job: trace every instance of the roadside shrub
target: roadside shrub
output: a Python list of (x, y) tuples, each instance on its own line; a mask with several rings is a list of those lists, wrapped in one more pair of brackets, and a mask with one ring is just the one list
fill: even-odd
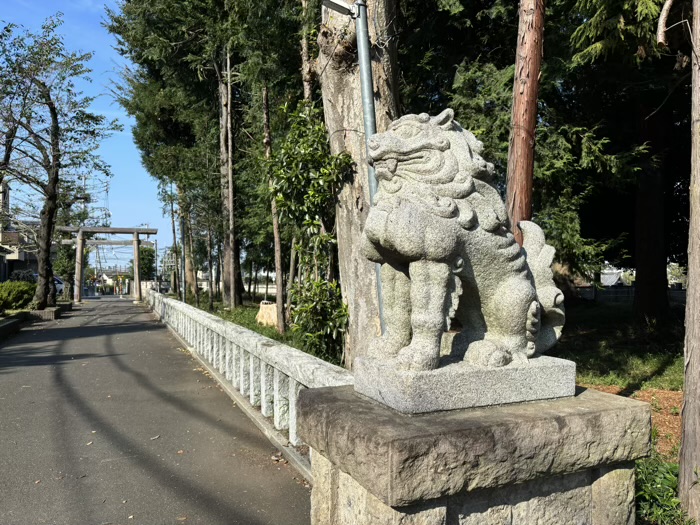
[(0, 309), (20, 309), (25, 307), (32, 301), (36, 288), (36, 284), (32, 282), (18, 281), (7, 281), (0, 284)]
[(324, 281), (309, 281), (300, 285), (296, 282), (291, 289), (291, 295), (293, 307), (291, 328), (294, 333), (301, 336), (304, 350), (309, 353), (337, 365), (342, 363), (344, 336), (348, 320), (347, 306), (343, 303), (339, 283)]
[(677, 463), (668, 463), (655, 450), (649, 458), (638, 461), (636, 465), (636, 495), (638, 524), (643, 525), (694, 525), (694, 521), (687, 518), (681, 507), (678, 497), (678, 481), (679, 467)]
[(36, 279), (32, 270), (16, 270), (11, 273), (9, 277), (9, 281), (16, 281), (21, 282), (36, 283)]

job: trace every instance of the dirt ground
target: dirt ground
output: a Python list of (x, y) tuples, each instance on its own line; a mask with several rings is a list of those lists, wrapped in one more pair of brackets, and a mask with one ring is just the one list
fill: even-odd
[[(684, 392), (652, 389), (635, 391), (631, 397), (651, 404), (652, 410), (652, 423), (656, 439), (656, 448), (658, 452), (670, 460), (677, 460), (681, 436), (681, 410)], [(614, 386), (586, 385), (580, 385), (616, 395), (621, 392), (622, 388)]]

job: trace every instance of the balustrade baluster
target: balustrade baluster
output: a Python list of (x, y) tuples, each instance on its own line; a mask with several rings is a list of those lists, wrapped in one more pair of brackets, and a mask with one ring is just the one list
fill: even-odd
[(260, 394), (261, 388), (260, 384), (261, 378), (261, 363), (259, 357), (250, 354), (249, 359), (249, 400), (252, 406), (260, 406)]
[(261, 360), (260, 390), (261, 402), (261, 411), (263, 416), (268, 417), (272, 416), (274, 412), (274, 369), (267, 363)]
[(288, 377), (282, 372), (279, 369), (275, 368), (273, 377), (274, 385), (274, 425), (277, 430), (288, 429), (289, 420), (288, 419), (289, 403), (288, 396), (289, 392), (288, 388)]

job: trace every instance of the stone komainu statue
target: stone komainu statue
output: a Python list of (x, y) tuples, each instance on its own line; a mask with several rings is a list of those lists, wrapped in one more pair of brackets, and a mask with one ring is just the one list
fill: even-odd
[(509, 228), (505, 206), (491, 180), (495, 169), (481, 157), (483, 145), (453, 119), (453, 110), (447, 109), (434, 118), (426, 114), (404, 116), (391, 124), (389, 131), (373, 136), (369, 144), (369, 153), (375, 167), (379, 188), (367, 219), (363, 235), (363, 252), (370, 260), (381, 263), (386, 333), (371, 344), (370, 357), (396, 360), (400, 368), (410, 370), (430, 370), (438, 367), (442, 337), (455, 318), (462, 328), (453, 343), (453, 356), (463, 352), (466, 362), (483, 366), (504, 366), (512, 362), (525, 363), (528, 357), (546, 350), (556, 343), (564, 323), (563, 293), (553, 284), (551, 268), (555, 248), (546, 244), (542, 230), (532, 222), (520, 222), (525, 242), (521, 249)]

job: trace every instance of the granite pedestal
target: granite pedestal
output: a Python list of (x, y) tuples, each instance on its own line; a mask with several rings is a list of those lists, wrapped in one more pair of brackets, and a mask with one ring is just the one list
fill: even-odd
[(357, 358), (354, 363), (355, 391), (403, 413), (413, 414), (550, 399), (573, 396), (575, 392), (576, 366), (572, 361), (546, 356), (539, 356), (520, 363), (514, 363), (501, 367), (476, 366), (462, 361), (447, 364), (434, 370), (418, 371), (398, 369), (392, 360), (384, 361), (361, 357)]
[(381, 404), (356, 394), (351, 386), (306, 390), (301, 393), (298, 404), (298, 433), (312, 449), (313, 488), (312, 495), (312, 525), (632, 525), (634, 521), (634, 461), (650, 453), (650, 407), (645, 403), (588, 390), (580, 391), (573, 397), (544, 401), (416, 415), (403, 415)]

